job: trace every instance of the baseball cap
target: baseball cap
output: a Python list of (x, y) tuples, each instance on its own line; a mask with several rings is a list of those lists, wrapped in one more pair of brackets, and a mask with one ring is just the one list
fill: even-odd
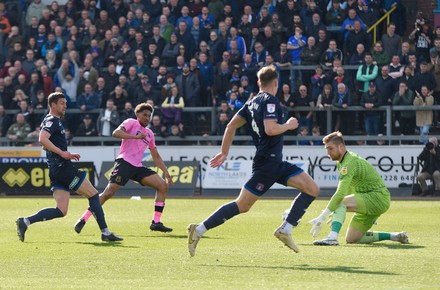
[(369, 83), (369, 87), (376, 87), (375, 81), (374, 83), (373, 81)]

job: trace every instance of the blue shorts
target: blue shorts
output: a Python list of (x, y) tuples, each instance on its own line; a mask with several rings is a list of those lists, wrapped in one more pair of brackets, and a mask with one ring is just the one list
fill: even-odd
[(276, 182), (280, 184), (287, 185), (288, 179), (299, 174), (304, 171), (299, 167), (286, 161), (281, 161), (277, 158), (264, 157), (256, 156), (253, 161), (252, 171), (252, 175), (250, 179), (245, 183), (244, 187), (252, 193), (258, 196), (261, 196)]
[(49, 176), (51, 180), (51, 191), (54, 191), (55, 189), (59, 189), (67, 191), (75, 191), (79, 188), (86, 177), (86, 172), (77, 169), (71, 162), (67, 162), (59, 165), (60, 166), (54, 166), (49, 168)]
[(115, 160), (115, 162), (111, 175), (109, 183), (115, 183), (119, 185), (124, 185), (131, 179), (137, 182), (142, 185), (141, 181), (144, 178), (156, 174), (156, 172), (146, 167), (136, 167), (121, 158)]

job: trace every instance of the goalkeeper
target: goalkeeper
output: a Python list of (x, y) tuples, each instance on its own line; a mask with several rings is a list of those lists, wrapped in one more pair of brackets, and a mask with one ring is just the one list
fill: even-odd
[(314, 240), (313, 245), (338, 245), (338, 236), (345, 219), (347, 211), (355, 213), (352, 218), (346, 236), (346, 243), (361, 243), (365, 244), (385, 240), (389, 240), (406, 244), (410, 243), (406, 232), (402, 232), (394, 233), (369, 231), (375, 222), (381, 215), (387, 211), (390, 206), (390, 193), (386, 187), (381, 177), (369, 162), (356, 154), (347, 150), (344, 142), (343, 135), (338, 131), (328, 135), (323, 138), (323, 142), (327, 151), (327, 155), (333, 160), (337, 160), (337, 167), (340, 174), (340, 180), (336, 191), (321, 215), (309, 222), (313, 225), (310, 232), (316, 239), (327, 216), (333, 213), (331, 224), (331, 231), (327, 238), (320, 240)]

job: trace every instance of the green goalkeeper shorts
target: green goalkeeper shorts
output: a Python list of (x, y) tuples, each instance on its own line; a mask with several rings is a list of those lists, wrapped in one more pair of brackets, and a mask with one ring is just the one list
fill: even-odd
[(349, 226), (362, 232), (366, 232), (370, 229), (380, 216), (388, 210), (390, 206), (390, 194), (388, 189), (384, 188), (383, 190), (372, 192), (367, 193), (353, 194), (357, 204), (357, 210), (352, 218)]

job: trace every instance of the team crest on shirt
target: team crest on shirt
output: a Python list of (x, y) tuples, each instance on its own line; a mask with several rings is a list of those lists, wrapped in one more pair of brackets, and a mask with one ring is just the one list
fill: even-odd
[(270, 113), (274, 113), (275, 111), (275, 104), (268, 104), (267, 107), (267, 111)]
[(342, 175), (346, 175), (348, 173), (348, 169), (347, 166), (343, 166), (345, 167), (342, 167), (340, 172), (341, 174)]
[(51, 127), (53, 123), (52, 121), (48, 121), (45, 123), (46, 127)]

